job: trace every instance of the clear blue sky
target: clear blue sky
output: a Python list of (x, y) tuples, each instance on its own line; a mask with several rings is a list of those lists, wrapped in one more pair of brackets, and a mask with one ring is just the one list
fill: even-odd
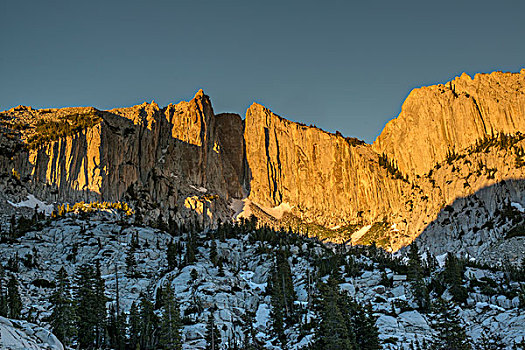
[(516, 71), (525, 66), (525, 1), (256, 1), (51, 1), (7, 1), (0, 1), (0, 111), (23, 103), (34, 107), (93, 106), (102, 109), (132, 105), (154, 100), (161, 106), (191, 98), (200, 87), (211, 97), (216, 112), (237, 112), (243, 116), (251, 102), (259, 102), (284, 117), (373, 142), (387, 121), (398, 115), (402, 101), (412, 88), (447, 81), (464, 71), (470, 74), (497, 70)]

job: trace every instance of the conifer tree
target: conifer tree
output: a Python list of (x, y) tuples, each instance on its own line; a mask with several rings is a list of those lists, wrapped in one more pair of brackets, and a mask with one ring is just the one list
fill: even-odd
[(107, 319), (107, 314), (106, 305), (107, 299), (105, 295), (105, 283), (101, 276), (100, 266), (100, 262), (97, 260), (96, 262), (94, 287), (95, 285), (95, 302), (96, 302), (94, 310), (96, 319), (95, 329), (96, 333), (96, 345), (100, 347), (104, 341), (105, 331)]
[(5, 317), (7, 317), (8, 313), (7, 296), (7, 295), (4, 290), (3, 281), (3, 280), (5, 276), (5, 271), (1, 263), (0, 265), (0, 316)]
[(136, 302), (133, 302), (130, 309), (129, 318), (129, 341), (130, 349), (134, 350), (140, 347), (139, 344), (140, 339), (141, 323), (139, 311), (138, 307)]
[(422, 263), (421, 258), (419, 254), (419, 250), (416, 242), (414, 242), (409, 246), (408, 259), (408, 264), (409, 270), (408, 277), (413, 280), (420, 278), (423, 274)]
[(444, 281), (449, 288), (449, 290), (453, 297), (456, 302), (465, 302), (468, 295), (466, 288), (462, 286), (463, 276), (464, 278), (464, 272), (462, 263), (453, 254), (449, 253), (446, 258), (443, 274)]
[(179, 233), (179, 229), (178, 225), (171, 215), (170, 216), (168, 220), (168, 231), (171, 236), (175, 236)]
[(6, 268), (9, 270), (13, 272), (18, 272), (19, 270), (19, 259), (18, 252), (16, 252), (14, 256), (11, 256), (8, 260)]
[(478, 344), (476, 344), (476, 350), (503, 350), (507, 348), (503, 342), (502, 343), (502, 339), (500, 335), (496, 333), (491, 335), (491, 336), (488, 335), (489, 331), (485, 326), (483, 330), (481, 338)]
[(347, 293), (339, 291), (339, 287), (336, 278), (330, 277), (327, 283), (321, 283), (319, 286), (319, 294), (314, 303), (319, 315), (319, 319), (314, 338), (314, 349), (336, 349), (377, 350), (381, 349), (378, 330), (375, 324), (375, 319), (372, 315), (371, 305), (365, 308), (353, 300)]
[(212, 240), (210, 244), (210, 259), (214, 266), (217, 266), (218, 258), (217, 245), (215, 240)]
[(362, 350), (380, 350), (381, 346), (379, 340), (379, 333), (375, 323), (375, 318), (372, 314), (372, 309), (371, 305), (364, 307), (354, 302), (354, 309), (350, 309), (354, 312), (353, 323), (356, 336), (357, 349)]
[(426, 253), (425, 266), (429, 274), (437, 268), (439, 267), (437, 260), (433, 254), (427, 248)]
[(91, 265), (85, 264), (79, 267), (76, 274), (76, 282), (75, 299), (77, 319), (78, 344), (82, 348), (86, 348), (99, 347), (103, 345), (106, 331), (106, 320), (107, 316), (106, 309), (106, 298), (104, 292), (104, 282), (101, 277), (99, 261), (97, 261), (94, 270)]
[(425, 282), (424, 281), (423, 276), (424, 278), (422, 262), (417, 244), (415, 242), (410, 245), (408, 256), (408, 264), (409, 272), (408, 277), (413, 281), (411, 285), (412, 292), (420, 310), (424, 311), (428, 311), (430, 305), (430, 301), (429, 292)]
[(160, 349), (178, 350), (182, 349), (181, 327), (182, 327), (180, 316), (180, 309), (175, 297), (174, 292), (169, 282), (165, 288), (163, 288), (162, 297), (162, 316), (160, 320), (159, 340), (158, 347)]
[(141, 212), (140, 207), (136, 206), (135, 208), (134, 225), (137, 226), (141, 226), (143, 223), (143, 217)]
[(76, 327), (78, 334), (78, 343), (79, 347), (88, 349), (93, 347), (96, 339), (95, 332), (96, 318), (93, 311), (96, 303), (94, 288), (95, 273), (91, 265), (84, 264), (77, 269), (76, 276), (75, 300), (77, 317)]
[(17, 238), (16, 223), (16, 218), (14, 214), (12, 214), (10, 221), (10, 229), (9, 234), (10, 232), (10, 238), (14, 240), (15, 239)]
[(218, 270), (218, 276), (220, 277), (224, 277), (225, 275), (224, 270), (223, 261), (222, 257), (219, 257), (218, 260), (217, 264)]
[(76, 333), (75, 322), (75, 317), (69, 281), (67, 273), (63, 266), (59, 271), (55, 280), (56, 287), (54, 292), (51, 297), (52, 309), (52, 313), (50, 317), (50, 322), (53, 332), (62, 343), (66, 345), (69, 345)]
[(141, 325), (140, 330), (139, 344), (141, 350), (155, 349), (157, 342), (157, 337), (158, 319), (154, 311), (154, 306), (151, 301), (147, 298), (145, 294), (141, 294), (140, 301), (140, 313), (139, 311)]
[(134, 250), (139, 249), (140, 247), (138, 232), (135, 232), (134, 234), (133, 232), (130, 243), (130, 247)]
[(9, 318), (18, 319), (20, 318), (21, 314), (22, 307), (22, 303), (21, 298), (19, 292), (18, 282), (13, 275), (8, 281), (7, 290), (7, 296), (8, 314)]
[(452, 302), (447, 302), (440, 298), (439, 298), (435, 304), (435, 310), (434, 328), (437, 333), (437, 340), (432, 345), (433, 349), (440, 350), (472, 350), (472, 346), (463, 326), (461, 324), (461, 320), (457, 310)]
[(167, 246), (167, 255), (168, 271), (170, 271), (174, 270), (177, 265), (177, 248), (173, 241), (173, 239), (171, 239)]
[(135, 249), (132, 245), (127, 252), (126, 259), (125, 257), (126, 267), (126, 273), (129, 278), (136, 278), (140, 276), (140, 275), (137, 270), (137, 262), (135, 256)]
[(219, 330), (216, 325), (213, 313), (213, 309), (209, 314), (206, 328), (206, 350), (219, 350), (220, 348), (221, 340), (221, 336)]
[(108, 335), (109, 345), (111, 349), (124, 350), (126, 345), (125, 342), (126, 335), (126, 331), (127, 327), (125, 314), (122, 312), (118, 313), (116, 308), (114, 304), (111, 304), (109, 310), (109, 315), (107, 324), (107, 331)]
[(327, 284), (320, 284), (319, 289), (320, 294), (316, 306), (318, 310), (320, 320), (315, 333), (314, 344), (314, 349), (323, 350), (355, 350), (355, 334), (349, 332), (345, 319), (339, 307), (339, 294), (337, 290), (338, 286), (335, 280), (330, 278)]
[(196, 258), (195, 253), (196, 255), (195, 249), (195, 245), (194, 234), (190, 233), (187, 238), (186, 246), (185, 265), (189, 265), (195, 262)]
[(273, 330), (283, 345), (287, 341), (284, 333), (285, 323), (291, 324), (294, 320), (295, 315), (293, 307), (294, 300), (296, 299), (293, 284), (290, 267), (284, 251), (280, 250), (276, 252), (274, 265), (269, 276), (268, 283), (268, 292), (271, 298), (271, 309), (270, 314), (272, 321)]

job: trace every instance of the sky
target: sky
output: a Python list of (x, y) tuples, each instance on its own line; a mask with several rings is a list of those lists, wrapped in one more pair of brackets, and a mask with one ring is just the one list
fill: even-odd
[(22, 104), (36, 108), (78, 106), (92, 106), (102, 109), (129, 106), (154, 100), (161, 106), (189, 99), (201, 88), (210, 96), (215, 113), (234, 112), (244, 117), (247, 108), (254, 102), (262, 104), (285, 118), (372, 142), (387, 122), (399, 114), (403, 100), (413, 88), (446, 82), (466, 71), (470, 75), (498, 70), (516, 72), (525, 67), (525, 1), (447, 1), (329, 1), (249, 1), (160, 1), (156, 0), (96, 1), (15, 1), (0, 1), (0, 111)]

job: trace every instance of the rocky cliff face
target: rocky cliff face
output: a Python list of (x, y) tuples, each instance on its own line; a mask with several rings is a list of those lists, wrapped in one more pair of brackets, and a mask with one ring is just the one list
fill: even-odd
[[(315, 128), (287, 121), (262, 106), (255, 104), (247, 111), (245, 123), (246, 156), (250, 171), (250, 200), (264, 208), (278, 207), (285, 202), (291, 209), (291, 213), (304, 221), (335, 228), (347, 225), (360, 226), (371, 225), (355, 242), (362, 243), (377, 241), (389, 249), (396, 250), (409, 243), (422, 232), (434, 232), (445, 229), (434, 222), (443, 216), (443, 209), (460, 198), (482, 198), (490, 213), (500, 210), (505, 198), (518, 201), (522, 196), (522, 184), (504, 183), (510, 179), (522, 179), (525, 175), (523, 167), (523, 135), (519, 132), (525, 129), (525, 70), (518, 74), (503, 73), (481, 74), (472, 79), (464, 75), (447, 84), (417, 89), (410, 94), (399, 117), (390, 123), (372, 146), (348, 141), (339, 135), (334, 135)], [(471, 221), (468, 213), (459, 211), (456, 220), (465, 224), (446, 227), (448, 239), (459, 241), (460, 234), (469, 232), (473, 237), (490, 217)], [(504, 234), (485, 227), (485, 243), (495, 244)], [(456, 249), (473, 254), (479, 242), (479, 237)], [(490, 191), (482, 190), (500, 183)]]
[[(183, 214), (177, 209), (184, 208), (185, 199), (190, 195), (204, 196), (209, 192), (227, 201), (231, 197), (242, 196), (243, 191), (239, 177), (243, 171), (242, 152), (242, 122), (237, 115), (224, 115), (216, 119), (209, 98), (200, 90), (191, 101), (168, 106), (162, 109), (154, 103), (100, 112), (101, 120), (98, 124), (44, 144), (36, 148), (19, 152), (12, 160), (6, 160), (21, 177), (31, 179), (31, 189), (38, 196), (63, 202), (102, 200), (116, 201), (124, 198), (152, 204), (149, 209), (159, 208), (167, 215)], [(98, 112), (92, 108), (42, 111), (20, 108), (4, 112), (3, 119), (12, 125), (14, 121), (25, 123), (20, 138), (28, 140), (36, 125), (43, 120), (54, 120), (71, 113), (86, 114)], [(241, 157), (233, 155), (236, 146)]]
[(495, 72), (491, 74), (476, 74), (473, 80), (467, 73), (447, 83), (416, 89), (411, 92), (404, 103), (400, 115), (395, 119), (389, 122), (373, 145), (374, 150), (395, 159), (400, 170), (407, 174), (425, 174), (437, 163), (444, 160), (449, 152), (463, 150), (481, 139), (500, 133), (513, 134), (525, 130), (525, 68), (519, 74)]
[(252, 201), (270, 208), (287, 202), (294, 212), (303, 219), (332, 227), (363, 219), (370, 220), (380, 220), (384, 214), (399, 209), (398, 197), (409, 187), (407, 183), (393, 180), (384, 168), (379, 166), (377, 154), (367, 145), (355, 143), (339, 135), (332, 134), (318, 129), (291, 122), (276, 115), (261, 105), (254, 104), (247, 111), (245, 123), (246, 157), (251, 176), (250, 181), (251, 190), (249, 197)]
[[(325, 227), (334, 240), (351, 239), (357, 243), (379, 242), (382, 246), (395, 250), (409, 243), (423, 231), (431, 236), (437, 234), (429, 228), (443, 217), (443, 209), (460, 199), (481, 195), (492, 213), (499, 209), (505, 198), (519, 201), (522, 185), (505, 185), (505, 181), (523, 179), (525, 175), (524, 143), (521, 131), (525, 130), (525, 69), (516, 74), (506, 73), (478, 74), (472, 79), (465, 74), (449, 83), (413, 90), (407, 99), (398, 118), (389, 123), (373, 145), (289, 121), (256, 103), (248, 109), (245, 120), (234, 114), (214, 114), (209, 98), (201, 91), (190, 101), (161, 108), (153, 103), (101, 112), (93, 108), (75, 108), (42, 110), (20, 107), (1, 113), (2, 125), (0, 169), (4, 174), (13, 170), (27, 183), (28, 190), (43, 199), (72, 202), (82, 200), (126, 200), (141, 206), (153, 219), (162, 213), (164, 218), (173, 217), (179, 221), (192, 220), (197, 216), (211, 220), (231, 218), (230, 200), (244, 198), (258, 208), (251, 211), (282, 220), (282, 208), (288, 211), (286, 219)], [(35, 132), (43, 132), (51, 121), (79, 123), (79, 114), (82, 127), (60, 137), (49, 135), (36, 139), (46, 141), (34, 146)], [(446, 228), (453, 236), (469, 229), (460, 225)], [(497, 185), (492, 192), (480, 192), (484, 187)], [(340, 235), (342, 227), (352, 227), (346, 236)], [(493, 205), (490, 198), (498, 199)]]

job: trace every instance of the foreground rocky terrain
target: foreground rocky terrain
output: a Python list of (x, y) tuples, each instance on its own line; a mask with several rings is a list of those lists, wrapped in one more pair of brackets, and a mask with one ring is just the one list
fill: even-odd
[[(205, 349), (208, 315), (212, 312), (225, 350), (248, 344), (269, 349), (299, 349), (313, 343), (318, 335), (320, 286), (326, 284), (330, 276), (337, 276), (337, 288), (363, 306), (370, 305), (369, 315), (377, 328), (382, 349), (408, 349), (417, 344), (426, 350), (441, 332), (438, 321), (443, 316), (433, 307), (422, 307), (416, 291), (417, 281), (410, 276), (415, 269), (408, 257), (398, 259), (374, 247), (360, 248), (343, 245), (326, 246), (317, 240), (284, 232), (280, 233), (264, 228), (257, 229), (250, 223), (191, 233), (181, 229), (170, 234), (162, 229), (133, 224), (134, 218), (113, 209), (90, 212), (74, 211), (57, 218), (40, 221), (41, 228), (35, 232), (30, 229), (16, 240), (0, 244), (1, 266), (5, 270), (4, 287), (8, 276), (17, 278), (23, 307), (21, 317), (48, 329), (53, 308), (52, 297), (58, 272), (63, 267), (74, 285), (81, 266), (99, 261), (109, 317), (116, 304), (129, 316), (132, 303), (137, 303), (143, 294), (155, 304), (161, 290), (170, 285), (180, 305), (182, 320), (182, 337), (185, 349)], [(460, 283), (467, 293), (460, 302), (456, 301), (449, 285), (441, 279), (444, 273), (445, 255), (434, 257), (425, 252), (421, 256), (421, 266), (426, 271), (422, 277), (433, 305), (439, 298), (455, 301), (449, 306), (457, 311), (461, 325), (473, 344), (480, 345), (486, 337), (509, 347), (525, 339), (524, 282), (525, 271), (492, 269), (465, 262)], [(269, 285), (279, 252), (286, 252), (293, 290), (293, 302), (298, 317), (285, 329), (283, 345), (275, 334), (274, 298)], [(12, 348), (38, 348), (61, 349), (61, 345), (53, 336), (26, 323), (0, 318), (3, 345), (15, 338), (21, 344)], [(175, 266), (170, 267), (168, 244), (179, 244), (183, 248), (176, 253)], [(131, 253), (135, 258), (132, 275), (128, 258)], [(10, 229), (4, 225), (4, 238)], [(157, 309), (157, 315), (162, 315), (164, 309)]]

